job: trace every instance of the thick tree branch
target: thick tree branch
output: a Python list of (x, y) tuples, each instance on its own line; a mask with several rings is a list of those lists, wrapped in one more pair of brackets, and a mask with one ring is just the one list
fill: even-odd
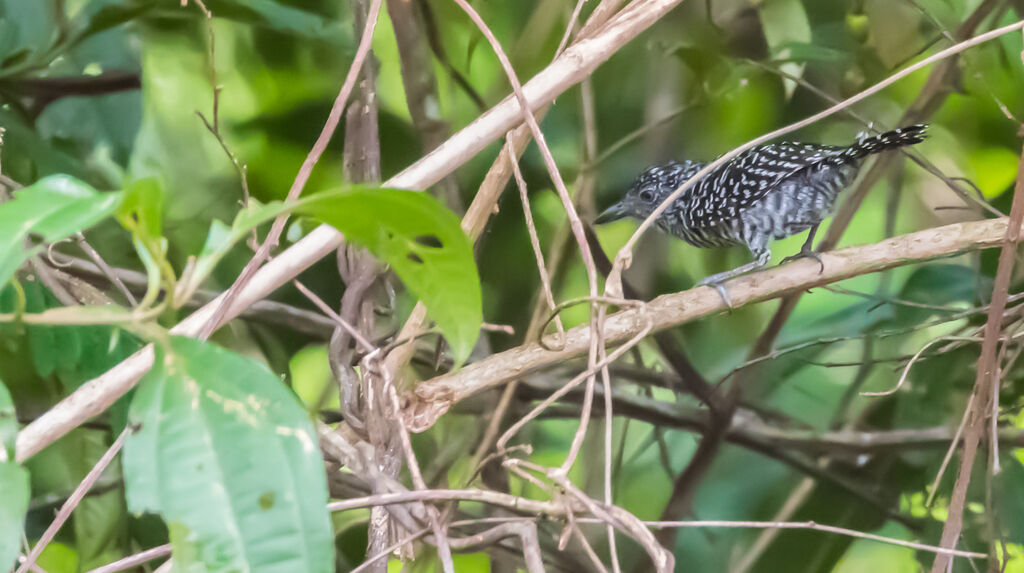
[[(820, 274), (817, 262), (804, 260), (739, 278), (729, 283), (730, 296), (737, 307), (857, 276), (929, 259), (953, 255), (971, 250), (1000, 246), (1007, 229), (1007, 218), (949, 225), (896, 237), (874, 244), (848, 248), (823, 254), (824, 269)], [(544, 344), (530, 343), (495, 355), (457, 371), (420, 383), (415, 392), (416, 401), (412, 401), (405, 412), (410, 428), (422, 431), (431, 426), (452, 404), (480, 391), (502, 384), (532, 371), (581, 355), (589, 347), (589, 326), (582, 325), (568, 331), (560, 348), (555, 336), (546, 338)], [(639, 310), (627, 310), (607, 317), (604, 328), (604, 338), (611, 344), (622, 343), (650, 324), (660, 330), (702, 318), (728, 309), (714, 289), (697, 288), (656, 298)]]

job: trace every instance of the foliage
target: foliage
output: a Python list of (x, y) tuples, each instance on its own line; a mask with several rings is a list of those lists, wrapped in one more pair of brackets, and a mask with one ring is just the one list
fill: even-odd
[(20, 548), (22, 528), (21, 527), (28, 505), (30, 493), (28, 472), (12, 461), (14, 450), (14, 440), (17, 430), (15, 414), (10, 395), (5, 386), (0, 382), (0, 455), (0, 491), (3, 491), (3, 504), (0, 504), (0, 561), (5, 568), (16, 561)]
[[(393, 505), (395, 529), (376, 545), (368, 510), (327, 513), (325, 502), (413, 489), (420, 473), (428, 488), (494, 490), (559, 504), (573, 497), (551, 474), (500, 463), (507, 458), (556, 469), (572, 450), (586, 392), (575, 389), (516, 435), (508, 452), (482, 442), (492, 421), (499, 433), (587, 367), (585, 356), (567, 357), (539, 374), (506, 364), (520, 379), (505, 408), (499, 387), (458, 402), (430, 429), (409, 439), (421, 471), (411, 472), (392, 396), (403, 409), (423, 399), (416, 386), (521, 345), (531, 354), (538, 324), (550, 314), (513, 180), (477, 240), (468, 237), (460, 221), (504, 147), (496, 141), (429, 189), (397, 189), (387, 181), (510, 94), (509, 82), (480, 32), (453, 1), (384, 2), (369, 58), (336, 133), (295, 202), (284, 201), (356, 55), (364, 0), (46, 1), (0, 0), (0, 535), (0, 571), (36, 544), (61, 504), (126, 427), (126, 444), (37, 561), (49, 573), (85, 571), (169, 542), (177, 571), (347, 571), (366, 560), (368, 546), (383, 548), (431, 522), (416, 504)], [(979, 342), (996, 270), (995, 252), (970, 252), (943, 261), (911, 261), (805, 294), (779, 329), (767, 359), (748, 364), (778, 305), (762, 302), (646, 337), (613, 365), (612, 457), (604, 460), (605, 428), (594, 419), (567, 477), (582, 493), (600, 501), (607, 466), (615, 504), (639, 518), (811, 521), (929, 545), (938, 544), (952, 498), (958, 460), (939, 472), (976, 380)], [(1020, 2), (959, 0), (815, 2), (811, 0), (682, 2), (558, 99), (541, 121), (547, 142), (584, 222), (616, 199), (644, 166), (670, 159), (707, 160), (870, 87), (911, 63), (962, 40), (1024, 17)], [(1024, 113), (1022, 35), (1014, 32), (915, 74), (853, 107), (791, 134), (792, 139), (843, 145), (867, 129), (928, 122), (930, 138), (914, 148), (934, 170), (898, 158), (876, 173), (838, 247), (991, 216), (951, 190), (956, 185), (994, 209), (1009, 213), (1021, 152), (1017, 129)], [(913, 571), (931, 566), (933, 553), (818, 531), (693, 528), (658, 538), (692, 571)], [(1024, 566), (1024, 377), (1019, 360), (1021, 304), (1011, 297), (999, 352), (999, 448), (982, 444), (958, 549), (1008, 557), (1010, 571)], [(267, 268), (290, 266), (287, 250), (326, 222), (353, 244), (317, 264), (203, 342), (168, 332), (199, 304), (231, 288), (280, 216), (290, 220)], [(587, 274), (537, 147), (531, 143), (519, 162), (556, 304), (588, 295)], [(523, 83), (553, 60), (575, 1), (473, 2), (504, 47)], [(625, 278), (643, 300), (689, 288), (701, 277), (748, 262), (742, 249), (701, 250), (652, 232), (640, 242)], [(15, 436), (31, 424), (50, 423), (57, 404), (81, 404), (83, 387), (151, 343), (154, 366), (128, 395), (102, 398), (105, 410), (28, 459), (16, 461)], [(603, 527), (523, 509), (536, 525), (545, 567), (568, 571), (593, 569), (575, 533), (583, 533), (606, 566), (613, 554)], [(524, 567), (522, 541), (513, 537), (482, 546), (467, 542), (485, 525), (447, 525), (448, 537), (469, 548), (453, 560), (460, 572)], [(693, 392), (693, 377), (713, 390), (743, 384), (725, 436), (715, 436), (716, 414)], [(433, 535), (399, 549), (416, 570), (440, 570)], [(437, 504), (446, 523), (506, 515), (479, 503)], [(646, 571), (650, 557), (620, 530), (615, 546), (623, 568)], [(596, 230), (601, 249), (613, 256), (636, 228), (622, 221)], [(351, 452), (317, 448), (320, 423), (354, 445)], [(558, 313), (566, 330), (590, 322), (589, 305), (576, 304)], [(801, 235), (775, 243), (776, 261), (800, 248)], [(428, 317), (423, 329), (404, 329), (419, 302)], [(598, 2), (586, 2), (579, 22), (589, 21)], [(1012, 275), (1011, 296), (1024, 284), (1020, 271)], [(953, 571), (972, 570), (958, 557)]]
[(301, 406), (265, 366), (222, 349), (186, 338), (175, 337), (157, 353), (154, 367), (141, 382), (128, 415), (132, 433), (124, 448), (125, 491), (130, 511), (157, 513), (167, 522), (178, 567), (214, 571), (277, 570), (318, 572), (332, 570), (331, 529), (326, 509), (327, 491), (314, 429)]
[(37, 235), (47, 242), (56, 242), (71, 234), (87, 228), (111, 214), (120, 202), (120, 193), (102, 195), (87, 185), (71, 177), (57, 175), (45, 178), (25, 189), (19, 190), (14, 198), (0, 207), (0, 248), (4, 254), (0, 262), (0, 284), (5, 284), (21, 264), (25, 262), (35, 250), (25, 250), (23, 245), (31, 235)]

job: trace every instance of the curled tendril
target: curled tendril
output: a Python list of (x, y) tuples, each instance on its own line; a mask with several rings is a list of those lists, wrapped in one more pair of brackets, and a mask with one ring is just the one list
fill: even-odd
[(61, 243), (72, 241), (68, 237), (51, 243), (47, 247), (47, 259), (51, 265), (57, 268), (66, 268), (72, 265), (73, 261), (69, 258), (64, 262), (59, 261), (56, 256), (58, 253), (54, 251), (54, 247)]

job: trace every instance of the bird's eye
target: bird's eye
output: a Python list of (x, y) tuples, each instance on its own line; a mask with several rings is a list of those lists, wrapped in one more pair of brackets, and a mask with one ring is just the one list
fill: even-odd
[(641, 200), (648, 203), (653, 202), (654, 198), (654, 191), (647, 189), (643, 189), (645, 190), (640, 191), (639, 196)]

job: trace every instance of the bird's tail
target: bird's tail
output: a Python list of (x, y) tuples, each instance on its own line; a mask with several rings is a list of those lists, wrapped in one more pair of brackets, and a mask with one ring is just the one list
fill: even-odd
[(882, 152), (888, 150), (919, 143), (923, 141), (926, 135), (927, 124), (916, 124), (885, 132), (879, 135), (860, 139), (846, 150), (843, 155), (854, 160), (861, 159), (869, 155)]

